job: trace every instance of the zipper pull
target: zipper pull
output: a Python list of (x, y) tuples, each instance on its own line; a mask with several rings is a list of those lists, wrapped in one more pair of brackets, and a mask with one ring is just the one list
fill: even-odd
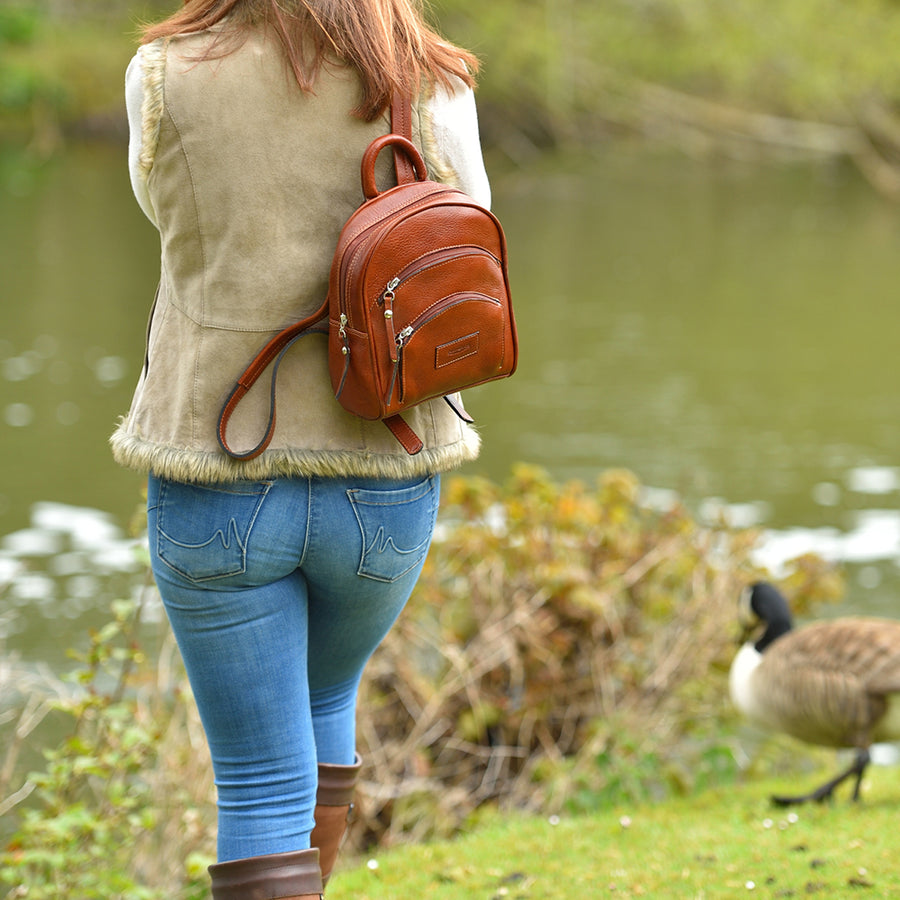
[(396, 277), (389, 281), (380, 299), (383, 305), (388, 300), (393, 300), (396, 287), (400, 284), (400, 279)]
[[(391, 361), (396, 364), (399, 360), (404, 344), (413, 331), (412, 327), (408, 325), (399, 332), (394, 338), (394, 344), (396, 352), (392, 354)], [(393, 333), (393, 329), (391, 328), (391, 332)]]
[(341, 313), (339, 323), (339, 328), (338, 333), (342, 343), (341, 351), (344, 356), (348, 356), (350, 352), (346, 329), (348, 318), (345, 313)]
[(396, 354), (393, 347), (396, 345), (396, 338), (393, 323), (393, 302), (395, 295), (390, 285), (396, 285), (398, 279), (393, 279), (381, 296), (380, 300), (384, 308), (384, 318), (389, 340), (391, 343), (391, 362), (397, 363)]
[[(391, 380), (388, 388), (385, 405), (389, 406), (391, 402), (398, 374), (401, 364), (402, 350), (406, 341), (413, 332), (412, 326), (406, 326), (395, 338), (396, 353), (394, 358), (392, 357), (393, 366)], [(402, 402), (402, 392), (400, 399)]]

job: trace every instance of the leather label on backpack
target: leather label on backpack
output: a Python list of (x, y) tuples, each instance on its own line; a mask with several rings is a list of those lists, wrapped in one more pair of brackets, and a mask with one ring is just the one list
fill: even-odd
[(477, 355), (479, 347), (479, 331), (438, 346), (435, 351), (435, 368), (440, 368), (454, 363), (466, 358)]

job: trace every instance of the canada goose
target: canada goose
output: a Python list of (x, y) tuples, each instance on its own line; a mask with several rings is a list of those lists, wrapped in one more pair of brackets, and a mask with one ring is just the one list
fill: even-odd
[(874, 742), (900, 740), (900, 621), (856, 617), (822, 621), (792, 631), (792, 619), (786, 598), (770, 584), (759, 582), (746, 589), (742, 598), (742, 616), (747, 633), (755, 626), (766, 625), (761, 638), (743, 643), (730, 669), (730, 693), (735, 706), (752, 721), (770, 730), (784, 732), (811, 744), (856, 750), (855, 760), (849, 768), (811, 793), (798, 796), (776, 796), (771, 799), (779, 805), (826, 800), (843, 781), (855, 775), (853, 799), (859, 799), (861, 779), (870, 759), (869, 748)]

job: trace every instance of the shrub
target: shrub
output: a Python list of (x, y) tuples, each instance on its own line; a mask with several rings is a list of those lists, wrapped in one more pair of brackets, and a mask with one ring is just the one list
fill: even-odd
[[(367, 763), (354, 834), (356, 844), (451, 834), (483, 803), (550, 813), (624, 799), (637, 800), (727, 777), (737, 770), (724, 725), (730, 715), (725, 673), (735, 648), (737, 601), (742, 585), (761, 574), (750, 561), (757, 534), (700, 527), (680, 504), (660, 512), (646, 507), (637, 478), (625, 471), (606, 472), (594, 490), (579, 482), (556, 486), (538, 469), (522, 466), (503, 487), (478, 479), (451, 479), (446, 487), (441, 527), (412, 602), (369, 666), (360, 703), (360, 746)], [(833, 572), (818, 559), (798, 560), (790, 589), (801, 607), (817, 599), (834, 598), (841, 587)]]

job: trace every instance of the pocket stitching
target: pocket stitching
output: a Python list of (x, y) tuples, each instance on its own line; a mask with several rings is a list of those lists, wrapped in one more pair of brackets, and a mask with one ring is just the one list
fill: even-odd
[(247, 549), (252, 531), (264, 501), (274, 482), (268, 481), (254, 483), (262, 485), (263, 490), (242, 491), (230, 489), (234, 485), (224, 486), (220, 489), (201, 484), (191, 485), (195, 489), (214, 490), (220, 493), (229, 493), (245, 497), (256, 497), (256, 503), (247, 526), (245, 539), (241, 541), (234, 515), (230, 517), (227, 529), (231, 531), (233, 526), (234, 539), (240, 549), (240, 565), (228, 571), (201, 576), (194, 576), (183, 570), (167, 558), (161, 543), (162, 537), (174, 546), (189, 549), (200, 549), (207, 546), (218, 537), (222, 538), (223, 545), (229, 549), (221, 528), (217, 528), (208, 540), (199, 544), (189, 544), (176, 540), (165, 531), (162, 521), (165, 495), (170, 483), (164, 480), (160, 485), (158, 507), (160, 514), (157, 519), (157, 557), (171, 570), (192, 583), (198, 584), (244, 574), (247, 568)]
[[(359, 527), (362, 540), (361, 554), (356, 575), (385, 583), (394, 583), (406, 575), (420, 563), (427, 555), (431, 537), (431, 532), (415, 547), (409, 550), (400, 550), (393, 542), (391, 537), (387, 536), (387, 541), (391, 541), (394, 550), (398, 555), (415, 554), (416, 558), (401, 572), (391, 577), (376, 574), (372, 571), (365, 570), (366, 561), (372, 549), (379, 544), (384, 542), (384, 538), (378, 539), (384, 531), (383, 524), (379, 526), (371, 542), (367, 542), (367, 534), (361, 513), (362, 506), (377, 507), (399, 506), (421, 502), (431, 497), (430, 516), (433, 523), (435, 508), (435, 489), (433, 476), (429, 476), (426, 480), (420, 483), (422, 490), (411, 497), (401, 500), (362, 500), (359, 495), (379, 493), (360, 489), (351, 489), (346, 492)], [(404, 491), (413, 490), (405, 487)]]

